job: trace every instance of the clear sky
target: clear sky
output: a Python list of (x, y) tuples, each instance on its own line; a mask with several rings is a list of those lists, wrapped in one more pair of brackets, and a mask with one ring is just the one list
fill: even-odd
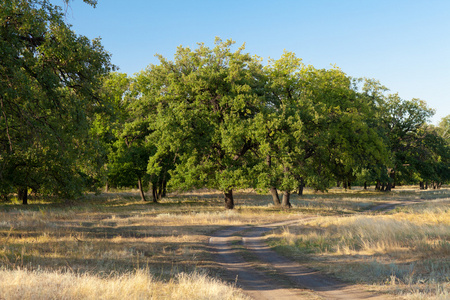
[[(233, 39), (239, 45), (246, 44), (246, 51), (264, 58), (278, 59), (285, 50), (294, 52), (306, 64), (311, 64), (318, 68), (327, 68), (334, 63), (350, 76), (374, 78), (404, 99), (419, 98), (426, 101), (430, 107), (436, 110), (436, 115), (430, 121), (436, 125), (442, 117), (450, 115), (450, 0), (444, 0), (231, 0), (99, 0), (95, 9), (79, 0), (73, 0), (67, 10), (66, 19), (76, 33), (92, 38), (101, 37), (104, 48), (112, 54), (112, 62), (119, 67), (119, 71), (131, 75), (143, 69), (150, 63), (157, 64), (156, 53), (172, 59), (178, 45), (194, 48), (199, 41), (212, 46), (216, 35), (224, 40)], [(52, 0), (52, 2), (62, 6), (63, 0)]]

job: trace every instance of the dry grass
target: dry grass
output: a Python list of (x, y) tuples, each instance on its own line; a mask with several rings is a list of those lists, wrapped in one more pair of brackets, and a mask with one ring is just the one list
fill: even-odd
[(190, 271), (207, 260), (205, 245), (210, 234), (214, 231), (224, 226), (244, 224), (255, 224), (256, 222), (276, 220), (277, 216), (268, 215), (257, 219), (254, 213), (243, 213), (219, 210), (202, 212), (189, 210), (184, 206), (178, 206), (181, 213), (177, 213), (177, 207), (168, 208), (163, 206), (154, 208), (148, 205), (149, 209), (140, 211), (106, 212), (79, 212), (79, 207), (63, 210), (42, 209), (38, 211), (21, 211), (0, 213), (0, 261), (7, 267), (19, 267), (33, 270), (37, 267), (55, 270), (63, 268), (78, 272), (94, 272), (98, 273), (125, 272), (131, 269), (149, 265), (153, 269), (163, 269), (170, 271), (175, 267), (181, 271)]
[(145, 271), (139, 270), (132, 273), (102, 277), (96, 275), (52, 272), (17, 270), (0, 270), (0, 298), (5, 300), (52, 299), (109, 299), (212, 299), (243, 300), (250, 299), (233, 286), (225, 284), (204, 274), (196, 272), (190, 274), (179, 273), (166, 283), (154, 279), (152, 275)]
[[(398, 287), (400, 282), (436, 279), (439, 291), (447, 291), (440, 274), (448, 273), (448, 211), (438, 205), (421, 207), (420, 217), (418, 206), (405, 207), (387, 216), (376, 216), (337, 218), (342, 215), (351, 215), (378, 204), (394, 200), (407, 203), (411, 200), (443, 198), (449, 195), (442, 191), (422, 192), (407, 190), (389, 194), (358, 190), (348, 191), (333, 188), (327, 195), (306, 189), (304, 197), (292, 196), (293, 209), (286, 211), (274, 207), (270, 196), (257, 194), (252, 191), (243, 191), (235, 194), (237, 207), (234, 211), (224, 211), (221, 194), (208, 191), (196, 191), (181, 195), (172, 195), (158, 204), (142, 203), (136, 191), (90, 195), (71, 204), (50, 202), (43, 199), (32, 199), (27, 207), (16, 204), (0, 204), (0, 299), (37, 299), (58, 298), (76, 299), (87, 298), (112, 299), (119, 294), (120, 298), (141, 299), (245, 299), (234, 287), (216, 280), (221, 274), (209, 253), (208, 238), (215, 231), (225, 226), (249, 224), (254, 225), (301, 217), (306, 214), (320, 216), (306, 231), (308, 238), (299, 235), (294, 226), (277, 238), (284, 241), (304, 239), (304, 243), (313, 242), (314, 247), (292, 247), (297, 253), (312, 252), (319, 254), (320, 262), (352, 271), (355, 276), (376, 266), (379, 282), (395, 282), (391, 287)], [(365, 225), (367, 230), (384, 231), (397, 228), (389, 241), (383, 238), (358, 239), (358, 234)], [(345, 232), (351, 233), (352, 238), (336, 239), (336, 235), (344, 236)], [(422, 286), (415, 294), (429, 293)], [(427, 257), (430, 263), (423, 263), (419, 254)], [(428, 277), (421, 271), (427, 268), (432, 277)], [(408, 236), (408, 230), (416, 237), (408, 240)], [(414, 249), (410, 248), (417, 240), (421, 241)], [(324, 239), (326, 231), (331, 234)]]
[[(234, 288), (213, 279), (221, 275), (215, 262), (211, 259), (208, 247), (209, 236), (215, 231), (225, 226), (274, 222), (288, 217), (285, 212), (269, 208), (241, 208), (234, 211), (223, 210), (221, 195), (207, 194), (170, 197), (159, 204), (141, 203), (136, 192), (110, 193), (97, 196), (92, 195), (73, 204), (57, 203), (48, 203), (44, 200), (33, 201), (27, 206), (5, 204), (0, 207), (0, 262), (1, 274), (0, 299), (46, 299), (48, 295), (53, 295), (55, 290), (59, 291), (54, 298), (84, 299), (84, 295), (93, 295), (91, 299), (98, 298), (94, 295), (106, 295), (102, 299), (110, 299), (116, 293), (130, 296), (121, 298), (186, 299), (217, 299), (218, 295), (225, 299), (244, 299)], [(37, 289), (43, 294), (38, 298)]]
[[(273, 246), (302, 260), (309, 260), (313, 257), (315, 261), (313, 265), (334, 274), (338, 274), (342, 279), (372, 284), (411, 299), (448, 299), (450, 290), (450, 207), (448, 198), (436, 197), (445, 199), (416, 205), (410, 205), (398, 208), (386, 215), (357, 215), (344, 218), (335, 216), (319, 217), (300, 226), (291, 226), (271, 235), (271, 242)], [(441, 190), (438, 195), (442, 194)]]

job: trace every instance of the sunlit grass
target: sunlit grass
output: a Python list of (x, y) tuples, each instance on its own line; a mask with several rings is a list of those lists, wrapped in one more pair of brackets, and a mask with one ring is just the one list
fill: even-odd
[(244, 300), (249, 299), (236, 288), (204, 274), (197, 272), (187, 273), (179, 273), (166, 282), (156, 279), (148, 271), (140, 270), (123, 274), (113, 274), (101, 277), (97, 275), (85, 274), (75, 274), (71, 272), (59, 272), (15, 270), (0, 270), (0, 283), (1, 299), (9, 300), (68, 299), (80, 300), (89, 299), (119, 299), (203, 299)]
[[(182, 194), (171, 194), (157, 204), (141, 201), (136, 191), (117, 192), (98, 195), (90, 194), (74, 202), (31, 199), (28, 206), (11, 203), (0, 204), (0, 264), (3, 286), (8, 282), (10, 291), (21, 289), (23, 297), (10, 299), (27, 299), (28, 285), (39, 277), (43, 284), (47, 284), (50, 295), (60, 279), (61, 291), (72, 290), (70, 283), (95, 296), (96, 285), (110, 289), (102, 292), (108, 294), (124, 285), (137, 292), (141, 289), (130, 284), (133, 280), (145, 283), (147, 296), (131, 298), (152, 298), (156, 290), (175, 296), (182, 278), (190, 278), (207, 286), (217, 284), (228, 287), (214, 278), (220, 277), (218, 266), (209, 254), (208, 239), (215, 231), (227, 226), (266, 224), (288, 219), (299, 219), (306, 215), (319, 217), (298, 232), (294, 226), (272, 237), (279, 243), (285, 243), (294, 256), (314, 255), (319, 257), (318, 262), (338, 270), (348, 278), (361, 279), (360, 273), (373, 274), (371, 282), (399, 286), (399, 282), (413, 281), (417, 295), (432, 293), (416, 283), (420, 280), (433, 278), (439, 287), (440, 294), (446, 291), (446, 281), (442, 274), (448, 273), (448, 208), (438, 203), (402, 207), (384, 215), (352, 216), (379, 204), (394, 201), (407, 204), (414, 200), (448, 198), (448, 191), (423, 191), (404, 189), (389, 194), (371, 191), (333, 189), (328, 193), (318, 193), (306, 188), (304, 196), (292, 195), (293, 209), (285, 210), (275, 207), (270, 196), (249, 191), (235, 192), (236, 210), (230, 211), (224, 209), (222, 193), (205, 190)], [(172, 299), (162, 294), (155, 294), (154, 299)], [(200, 288), (192, 282), (189, 288), (193, 293)], [(200, 299), (217, 299), (209, 296)], [(87, 287), (87, 282), (92, 282), (93, 286)], [(189, 299), (179, 294), (179, 299)], [(393, 232), (388, 240), (388, 232)], [(229, 292), (217, 292), (224, 295)]]
[(347, 280), (379, 285), (398, 294), (414, 299), (444, 298), (450, 294), (450, 203), (448, 199), (439, 201), (401, 207), (386, 215), (356, 215), (343, 218), (334, 216), (320, 217), (298, 226), (291, 226), (279, 230), (270, 236), (271, 245), (281, 251), (305, 261), (314, 260), (314, 266), (337, 275)]
[(38, 299), (59, 298), (82, 299), (140, 299), (144, 298), (163, 299), (246, 299), (236, 289), (218, 280), (197, 270), (211, 270), (217, 267), (210, 257), (207, 238), (216, 230), (224, 226), (276, 221), (278, 216), (270, 214), (259, 219), (251, 212), (226, 211), (212, 200), (210, 204), (188, 197), (171, 198), (159, 204), (142, 203), (134, 193), (109, 193), (101, 196), (91, 195), (72, 205), (58, 203), (45, 205), (33, 203), (26, 207), (18, 205), (5, 205), (5, 210), (0, 213), (0, 264), (3, 269), (0, 276), (2, 282), (0, 299)]
[[(214, 193), (198, 195), (174, 195), (156, 204), (141, 202), (136, 192), (89, 195), (75, 203), (66, 202), (42, 204), (46, 201), (31, 202), (28, 206), (4, 204), (0, 213), (0, 265), (3, 269), (3, 277), (23, 275), (25, 286), (37, 276), (43, 279), (52, 277), (65, 278), (67, 282), (75, 280), (81, 285), (88, 281), (99, 282), (106, 286), (109, 281), (114, 282), (124, 280), (133, 274), (146, 270), (151, 278), (153, 286), (160, 284), (162, 288), (152, 288), (156, 290), (163, 290), (168, 286), (174, 286), (166, 295), (178, 295), (172, 299), (216, 299), (218, 295), (202, 297), (201, 288), (195, 284), (214, 285), (222, 284), (213, 277), (221, 277), (217, 272), (217, 265), (210, 255), (208, 241), (213, 232), (225, 226), (236, 225), (269, 223), (287, 218), (285, 211), (271, 209), (267, 206), (253, 209), (244, 207), (231, 211), (223, 209), (221, 194), (217, 197)], [(19, 284), (20, 280), (8, 280), (12, 290), (19, 289), (25, 293), (28, 289)], [(190, 280), (191, 277), (190, 292), (174, 287)], [(210, 276), (202, 275), (202, 281), (197, 270), (209, 270)], [(234, 299), (218, 289), (211, 294), (220, 293), (226, 299)], [(49, 279), (49, 296), (52, 292), (54, 279)], [(33, 298), (25, 294), (19, 294), (15, 299)], [(154, 299), (171, 299), (160, 294)], [(71, 289), (62, 283), (64, 289)], [(17, 273), (20, 269), (28, 272)], [(114, 278), (108, 276), (115, 273)]]

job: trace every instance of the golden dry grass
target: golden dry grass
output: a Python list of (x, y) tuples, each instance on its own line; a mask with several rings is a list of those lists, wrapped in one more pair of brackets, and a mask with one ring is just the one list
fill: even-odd
[[(328, 216), (320, 217), (298, 226), (292, 226), (279, 230), (270, 236), (272, 245), (282, 251), (305, 261), (313, 259), (313, 265), (347, 280), (371, 284), (410, 299), (448, 299), (450, 290), (450, 203), (448, 198), (442, 197), (442, 191), (438, 191), (438, 197), (443, 199), (398, 208), (387, 214), (356, 215), (347, 217)], [(432, 198), (431, 194), (420, 194)]]
[[(90, 196), (70, 205), (63, 203), (52, 204), (43, 200), (33, 201), (27, 206), (5, 204), (0, 207), (0, 260), (1, 276), (0, 299), (45, 299), (56, 290), (62, 290), (53, 298), (83, 299), (85, 295), (106, 295), (102, 299), (109, 299), (121, 288), (120, 294), (129, 295), (131, 299), (218, 299), (241, 299), (245, 298), (232, 287), (213, 278), (220, 278), (216, 263), (211, 259), (208, 246), (209, 235), (223, 226), (265, 223), (285, 219), (286, 213), (265, 207), (266, 213), (260, 214), (261, 209), (246, 208), (228, 212), (222, 208), (222, 200), (215, 193), (196, 195), (174, 196), (158, 204), (142, 203), (135, 192), (121, 193), (110, 193), (98, 196)], [(133, 282), (146, 282), (146, 288), (135, 286)], [(42, 295), (34, 293), (39, 285)], [(184, 291), (181, 285), (187, 285)]]
[[(347, 278), (360, 278), (360, 273), (375, 273), (373, 282), (396, 287), (410, 278), (419, 289), (414, 295), (429, 295), (433, 293), (417, 284), (419, 278), (433, 278), (439, 281), (433, 292), (442, 295), (447, 288), (440, 274), (448, 271), (448, 244), (441, 242), (443, 237), (448, 238), (448, 212), (438, 204), (434, 207), (422, 206), (419, 218), (418, 206), (405, 207), (389, 215), (351, 216), (375, 205), (393, 200), (407, 203), (412, 200), (446, 198), (449, 191), (437, 191), (421, 192), (407, 189), (389, 194), (358, 190), (348, 191), (333, 189), (328, 193), (316, 193), (307, 189), (303, 197), (292, 196), (293, 209), (287, 211), (274, 207), (270, 196), (257, 194), (253, 190), (236, 193), (236, 210), (224, 211), (221, 193), (202, 190), (180, 195), (173, 195), (157, 204), (141, 202), (136, 191), (90, 195), (73, 203), (54, 203), (41, 199), (32, 199), (27, 207), (16, 204), (0, 204), (0, 263), (1, 299), (40, 299), (33, 292), (39, 289), (43, 299), (52, 294), (55, 298), (82, 299), (87, 295), (97, 299), (111, 299), (122, 293), (132, 299), (216, 299), (219, 294), (225, 299), (245, 299), (234, 287), (217, 280), (221, 275), (209, 253), (208, 238), (215, 231), (225, 226), (250, 224), (254, 225), (301, 217), (305, 214), (319, 216), (300, 237), (294, 226), (274, 238), (285, 241), (303, 239), (314, 243), (306, 247), (293, 247), (292, 255), (305, 255), (305, 249), (319, 255), (318, 263), (330, 265), (329, 270), (344, 270)], [(392, 229), (395, 234), (389, 239), (373, 236), (367, 239), (357, 236), (366, 227), (366, 231), (385, 232)], [(437, 260), (437, 252), (447, 261), (447, 270)], [(414, 232), (415, 239), (409, 240), (399, 232)], [(425, 268), (433, 277), (418, 277)], [(408, 249), (418, 238), (421, 242), (412, 250)], [(339, 235), (344, 237), (346, 233), (351, 233), (351, 238), (335, 239)], [(420, 255), (428, 257), (429, 263), (422, 263)]]
[(10, 270), (0, 270), (0, 298), (7, 300), (74, 299), (87, 300), (110, 299), (114, 300), (131, 299), (208, 299), (246, 300), (250, 299), (233, 286), (225, 284), (218, 280), (196, 271), (190, 274), (178, 273), (170, 280), (166, 282), (155, 280), (153, 276), (144, 270), (139, 270), (132, 273), (102, 277), (94, 275), (42, 271)]

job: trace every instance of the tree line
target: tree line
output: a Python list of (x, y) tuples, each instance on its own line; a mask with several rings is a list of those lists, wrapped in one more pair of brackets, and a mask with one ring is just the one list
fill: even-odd
[(234, 208), (233, 190), (248, 187), (271, 193), (275, 205), (289, 208), (291, 192), (301, 194), (305, 185), (321, 192), (337, 184), (349, 189), (352, 184), (373, 185), (379, 190), (388, 191), (400, 184), (420, 184), (420, 188), (437, 187), (450, 180), (450, 162), (449, 139), (450, 116), (443, 119), (438, 127), (426, 123), (435, 112), (419, 99), (405, 100), (394, 94), (376, 80), (352, 78), (337, 67), (319, 69), (305, 64), (294, 53), (286, 52), (278, 59), (264, 63), (262, 59), (245, 52), (244, 46), (235, 49), (233, 41), (216, 39), (213, 48), (200, 43), (197, 48), (179, 47), (172, 61), (158, 55), (159, 62), (132, 76), (115, 72), (108, 55), (98, 40), (90, 41), (84, 37), (75, 35), (63, 21), (62, 12), (45, 1), (16, 1), (5, 2), (0, 13), (2, 59), (0, 69), (1, 108), (0, 131), (0, 191), (5, 200), (14, 193), (25, 203), (28, 192), (72, 198), (87, 190), (97, 190), (104, 186), (124, 187), (138, 186), (142, 199), (146, 200), (145, 190), (151, 188), (152, 200), (156, 202), (170, 190), (185, 190), (207, 187), (223, 191), (226, 208)]

